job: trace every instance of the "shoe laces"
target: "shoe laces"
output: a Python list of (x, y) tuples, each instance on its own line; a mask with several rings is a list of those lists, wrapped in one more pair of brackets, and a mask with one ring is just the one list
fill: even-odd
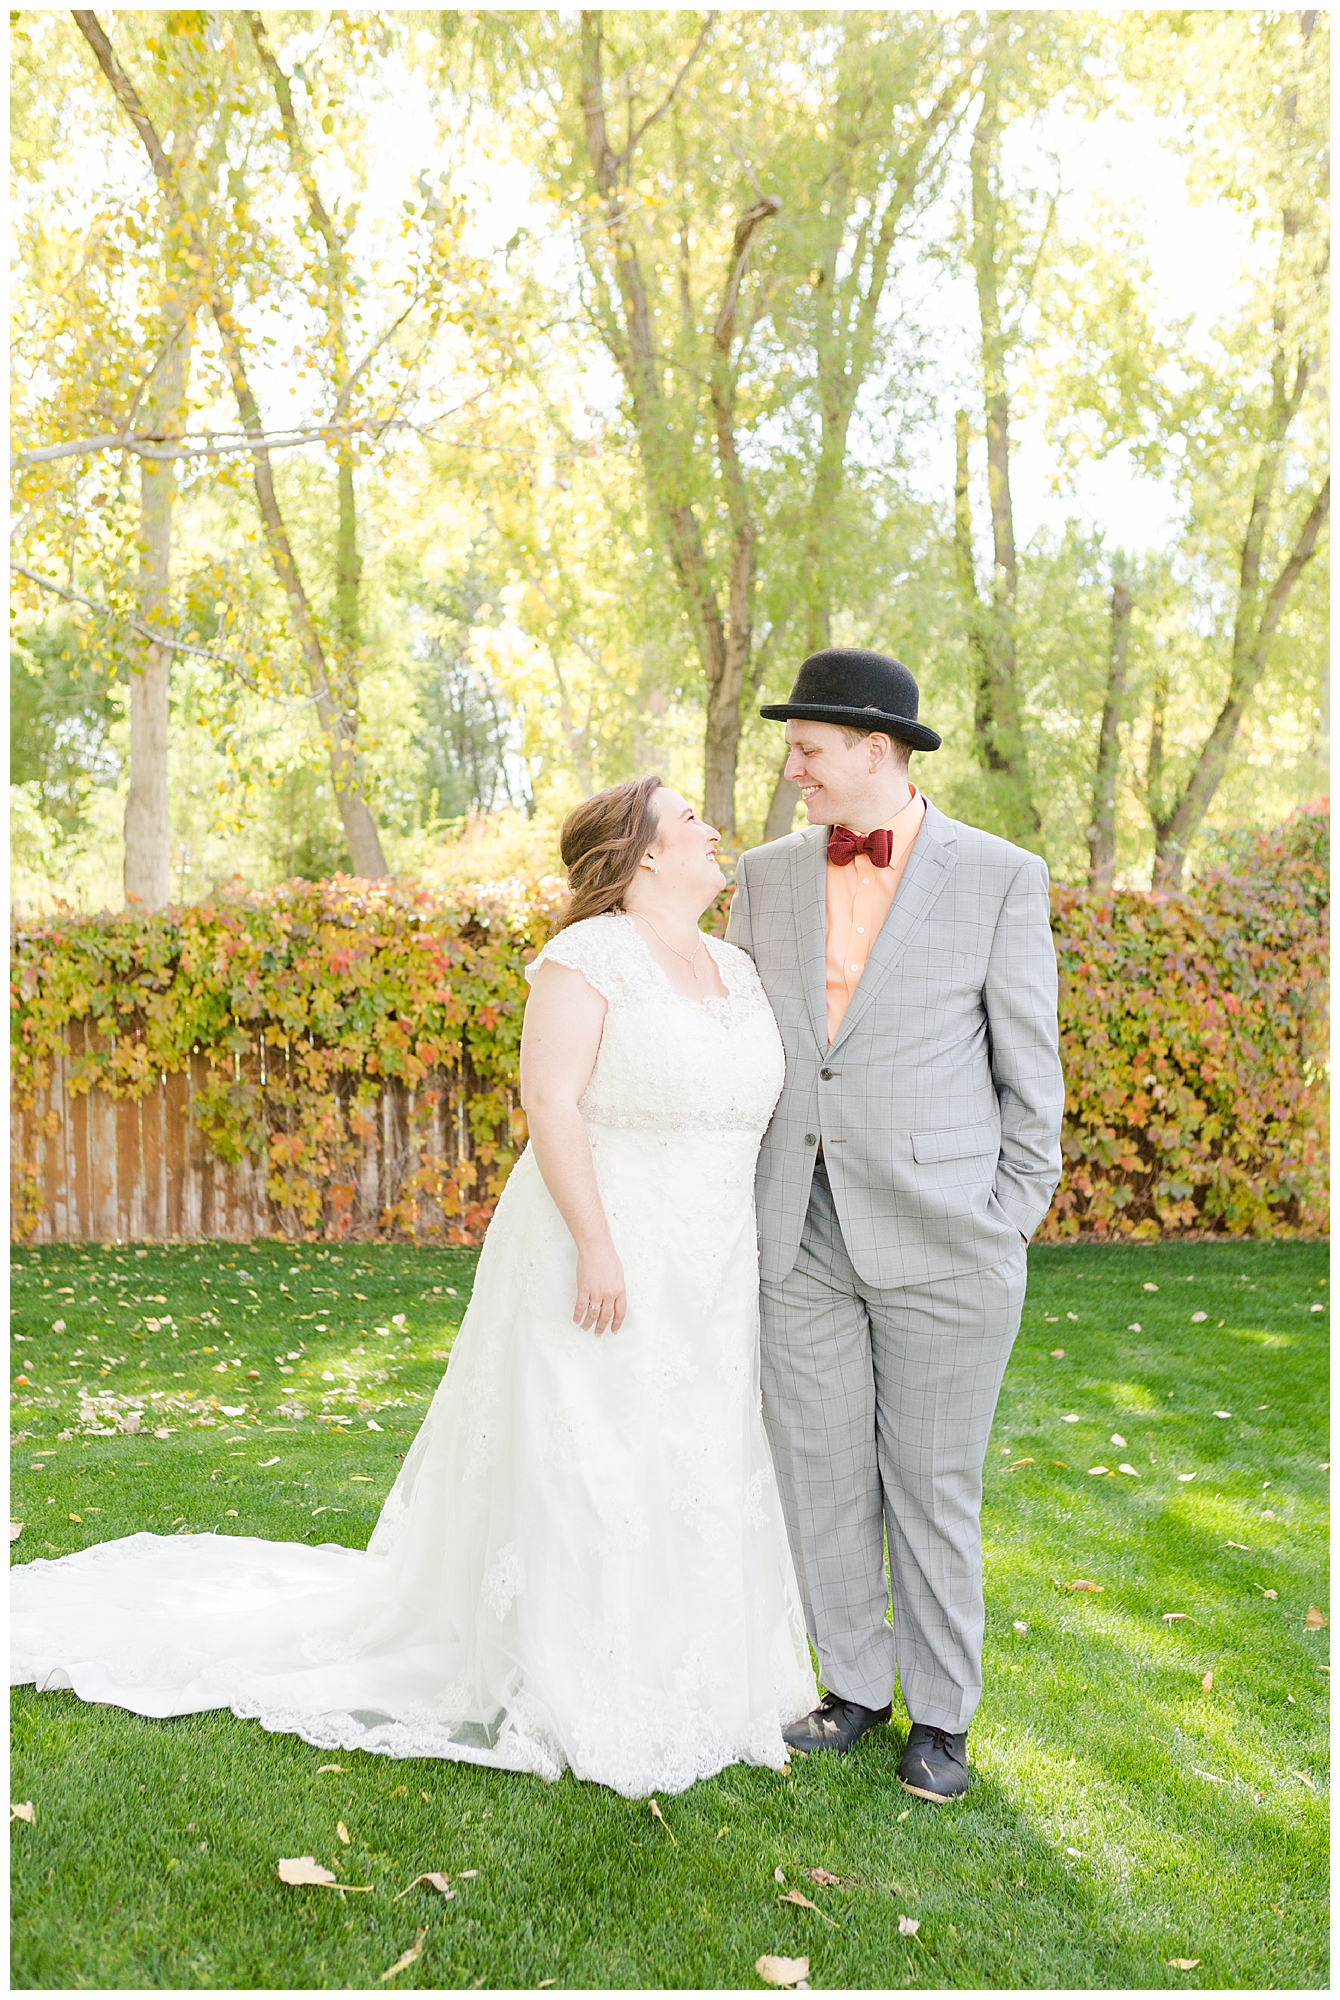
[(947, 1757), (956, 1762), (961, 1761), (957, 1758), (953, 1734), (945, 1729), (934, 1725), (928, 1725), (929, 1732), (937, 1749)]

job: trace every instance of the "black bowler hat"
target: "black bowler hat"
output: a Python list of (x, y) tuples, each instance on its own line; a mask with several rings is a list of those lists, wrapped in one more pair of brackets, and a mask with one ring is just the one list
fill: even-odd
[(921, 752), (939, 749), (942, 739), (935, 731), (917, 721), (919, 690), (912, 673), (896, 659), (868, 649), (828, 648), (809, 656), (802, 664), (787, 702), (761, 707), (761, 716), (775, 720), (802, 719), (887, 732)]

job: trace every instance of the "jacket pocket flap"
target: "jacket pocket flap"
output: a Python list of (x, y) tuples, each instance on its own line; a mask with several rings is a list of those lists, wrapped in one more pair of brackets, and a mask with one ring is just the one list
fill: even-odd
[(999, 1148), (998, 1138), (989, 1126), (974, 1126), (912, 1134), (913, 1158), (923, 1165), (955, 1159), (995, 1154)]

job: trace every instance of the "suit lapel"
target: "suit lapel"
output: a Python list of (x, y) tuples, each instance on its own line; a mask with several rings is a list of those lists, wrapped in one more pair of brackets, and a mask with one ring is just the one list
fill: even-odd
[(821, 1050), (827, 1050), (826, 955), (826, 911), (825, 906), (827, 827), (818, 827), (807, 831), (795, 852), (791, 872), (791, 882), (797, 944), (806, 1001), (813, 1029)]
[(837, 1049), (860, 1021), (904, 955), (907, 947), (927, 920), (954, 867), (956, 843), (949, 820), (928, 800), (925, 818), (910, 853), (892, 907), (875, 940), (856, 991), (841, 1022), (832, 1048)]

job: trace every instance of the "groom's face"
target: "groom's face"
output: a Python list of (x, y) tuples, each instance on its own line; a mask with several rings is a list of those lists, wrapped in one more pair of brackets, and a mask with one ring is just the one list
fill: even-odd
[(840, 728), (833, 724), (792, 719), (785, 726), (789, 752), (784, 774), (799, 785), (810, 825), (855, 824), (869, 798), (875, 772), (887, 761), (888, 738), (880, 736), (863, 736), (849, 746)]

